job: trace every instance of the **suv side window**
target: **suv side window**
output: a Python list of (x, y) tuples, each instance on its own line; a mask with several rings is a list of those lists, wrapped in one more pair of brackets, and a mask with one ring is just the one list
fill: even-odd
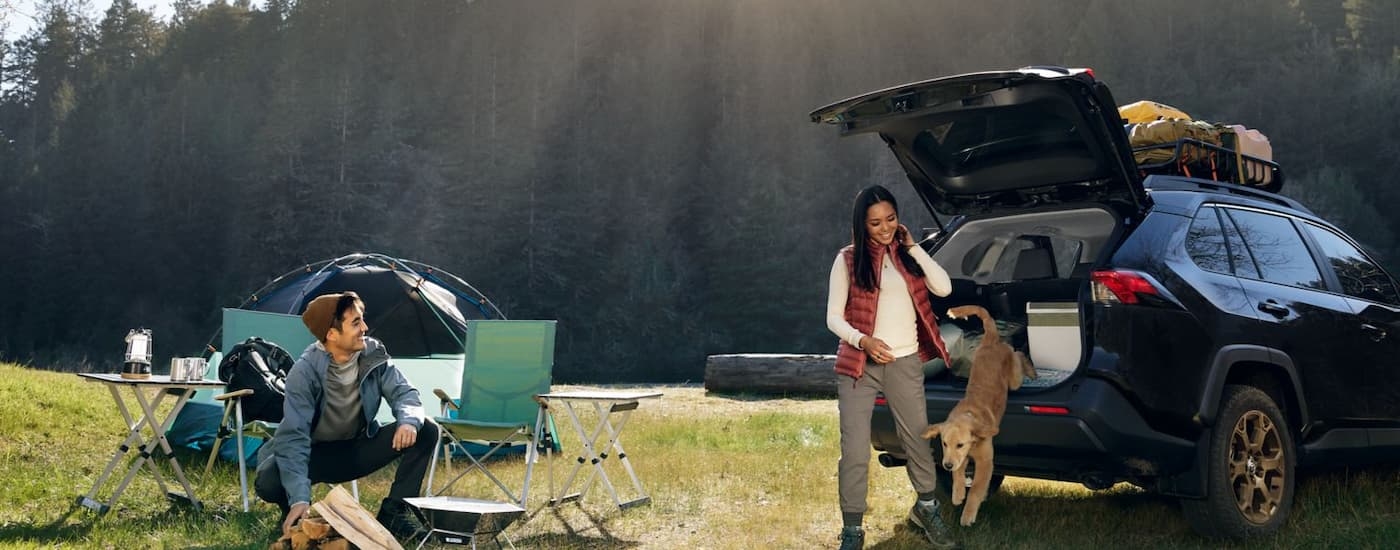
[(1230, 256), (1225, 236), (1221, 229), (1221, 225), (1216, 208), (1206, 207), (1199, 210), (1189, 229), (1186, 241), (1187, 252), (1197, 265), (1204, 270), (1224, 274), (1231, 274)]
[(1332, 266), (1341, 284), (1344, 293), (1355, 298), (1389, 304), (1400, 304), (1400, 299), (1393, 282), (1383, 269), (1373, 262), (1360, 250), (1345, 239), (1329, 230), (1306, 222), (1304, 227), (1319, 245)]
[(1319, 270), (1301, 236), (1289, 218), (1255, 211), (1231, 208), (1227, 210), (1229, 218), (1233, 219), (1255, 262), (1263, 280), (1274, 283), (1321, 290), (1327, 290)]
[(1233, 220), (1222, 214), (1222, 222), (1231, 256), (1231, 261), (1237, 276), (1258, 280), (1263, 280), (1253, 258), (1245, 245), (1244, 240)]

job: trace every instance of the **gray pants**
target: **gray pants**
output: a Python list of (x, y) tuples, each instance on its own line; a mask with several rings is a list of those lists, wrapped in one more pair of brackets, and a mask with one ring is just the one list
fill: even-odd
[(838, 376), (838, 402), (841, 439), (841, 454), (838, 465), (838, 475), (840, 506), (843, 513), (863, 513), (867, 510), (868, 474), (872, 454), (871, 441), (871, 417), (877, 392), (884, 392), (893, 416), (897, 433), (908, 460), (906, 471), (913, 487), (918, 493), (929, 493), (935, 489), (935, 466), (929, 441), (920, 437), (928, 425), (922, 362), (916, 354), (897, 359), (886, 365), (867, 362), (862, 379), (855, 380), (848, 376)]

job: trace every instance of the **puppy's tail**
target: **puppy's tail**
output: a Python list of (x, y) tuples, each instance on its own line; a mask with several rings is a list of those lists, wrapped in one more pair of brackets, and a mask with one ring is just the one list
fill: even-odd
[(975, 305), (965, 305), (948, 309), (948, 315), (953, 318), (962, 319), (971, 316), (975, 316), (981, 319), (984, 333), (982, 340), (983, 345), (999, 342), (999, 333), (994, 320), (984, 307)]

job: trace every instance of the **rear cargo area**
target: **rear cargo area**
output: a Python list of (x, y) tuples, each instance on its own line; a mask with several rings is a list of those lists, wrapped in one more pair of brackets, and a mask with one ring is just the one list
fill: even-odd
[(981, 320), (955, 320), (945, 317), (946, 308), (969, 304), (982, 305), (994, 319), (1004, 340), (1031, 358), (1039, 378), (1023, 382), (1025, 388), (1050, 387), (1063, 381), (1078, 368), (1085, 346), (1080, 294), (1087, 292), (1091, 271), (1119, 230), (1118, 217), (1109, 210), (1094, 206), (965, 220), (949, 228), (951, 233), (931, 254), (953, 279), (953, 294), (935, 300), (941, 331), (953, 363), (945, 370), (937, 358), (926, 367), (930, 383), (955, 383), (966, 379), (972, 367), (971, 357), (982, 337)]

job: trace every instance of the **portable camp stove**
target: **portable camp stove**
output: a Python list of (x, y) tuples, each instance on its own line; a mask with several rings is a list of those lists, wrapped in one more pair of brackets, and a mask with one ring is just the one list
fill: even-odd
[[(468, 545), (475, 550), (478, 537), (487, 538), (501, 548), (498, 537), (505, 536), (500, 533), (525, 513), (524, 509), (512, 503), (455, 497), (446, 496), (405, 498), (404, 500), (429, 530), (417, 547), (419, 549), (436, 535), (443, 544)], [(513, 544), (507, 536), (506, 541), (514, 549)]]

